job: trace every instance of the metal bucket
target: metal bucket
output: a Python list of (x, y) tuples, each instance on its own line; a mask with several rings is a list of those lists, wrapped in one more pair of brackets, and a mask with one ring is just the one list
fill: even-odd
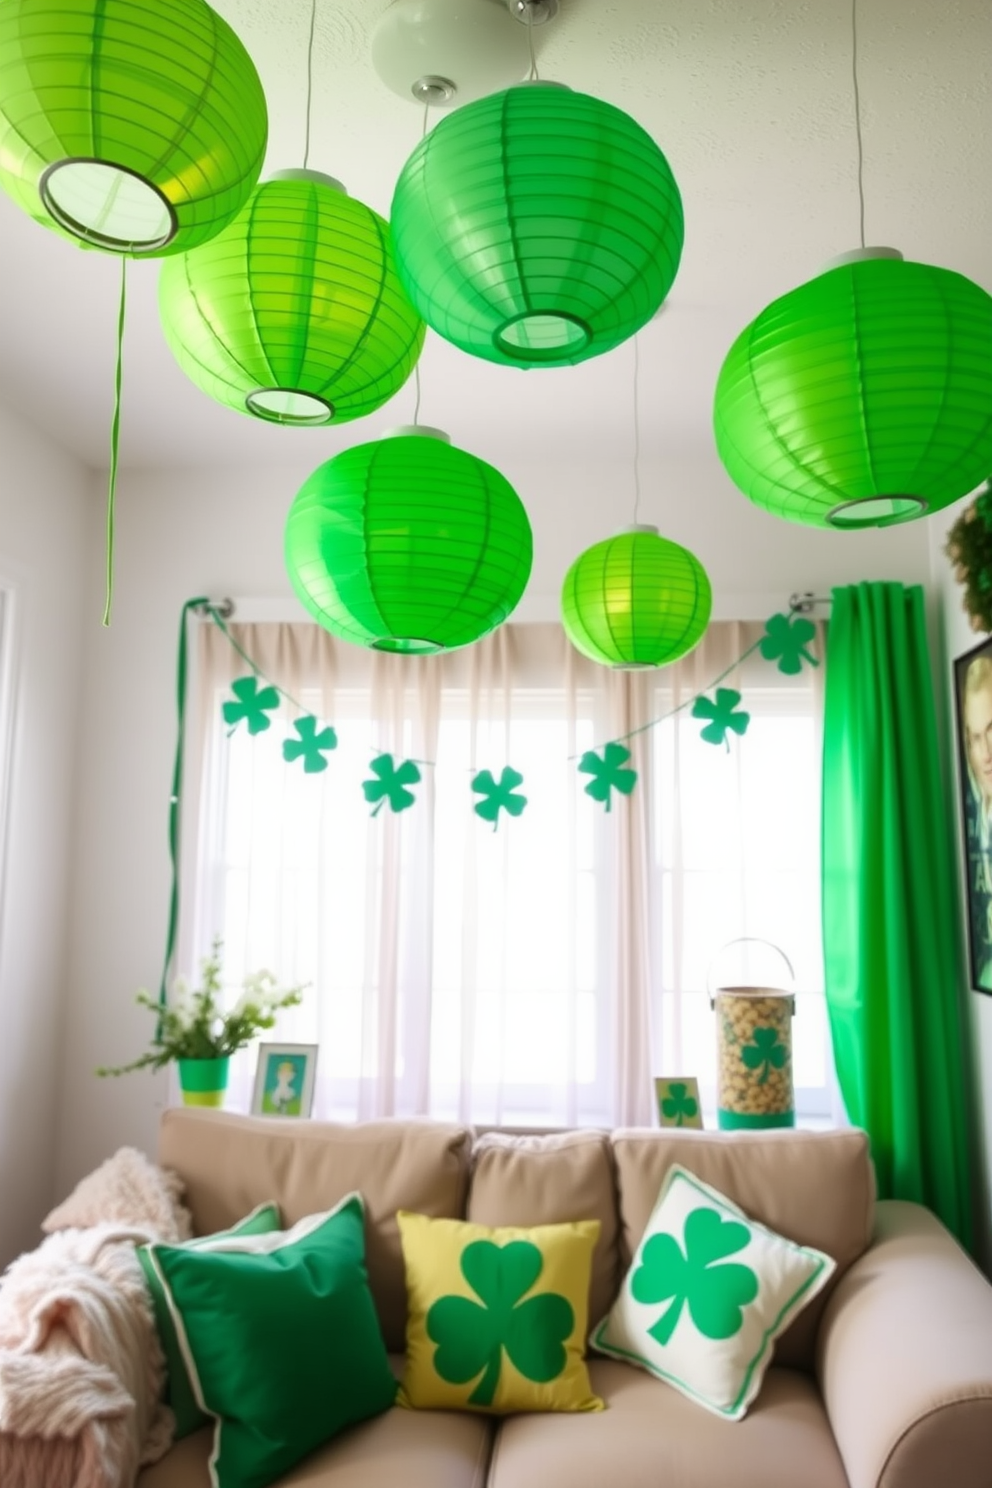
[[(716, 1013), (718, 1056), (718, 1126), (723, 1129), (754, 1129), (795, 1126), (795, 1117), (792, 1061), (792, 1020), (795, 1011), (794, 976), (792, 965), (785, 953), (769, 942), (759, 942), (771, 946), (787, 965), (791, 985), (787, 988), (768, 986), (723, 986), (709, 989), (711, 1004)], [(724, 945), (716, 960), (731, 946), (756, 939), (745, 936)]]

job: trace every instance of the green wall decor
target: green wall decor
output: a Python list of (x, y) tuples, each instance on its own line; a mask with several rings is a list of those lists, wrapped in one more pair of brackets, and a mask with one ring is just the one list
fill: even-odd
[(518, 603), (530, 574), (533, 540), (526, 512), (514, 489), (494, 467), (453, 445), (442, 432), (417, 426), (396, 429), (379, 440), (349, 449), (321, 465), (304, 484), (290, 509), (285, 532), (285, 560), (292, 585), (308, 613), (333, 634), (350, 642), (392, 652), (424, 654), (467, 646), (503, 622)]
[(184, 252), (210, 239), (236, 216), (259, 177), (267, 141), (267, 110), (259, 78), (250, 57), (229, 25), (202, 0), (0, 0), (0, 186), (34, 219), (91, 247), (143, 256)]
[(347, 422), (376, 410), (397, 392), (412, 371), (422, 348), (426, 328), (408, 300), (395, 270), (388, 223), (329, 177), (310, 170), (288, 170), (257, 186), (237, 219), (207, 245), (165, 262), (159, 284), (160, 317), (167, 341), (181, 368), (197, 386), (221, 404), (272, 422), (300, 426)]
[(311, 714), (295, 720), (294, 725), (298, 738), (284, 740), (282, 747), (283, 757), (288, 764), (301, 759), (305, 773), (318, 773), (327, 769), (328, 761), (324, 756), (338, 746), (337, 733), (333, 727), (326, 726), (318, 732), (318, 720)]
[(416, 797), (409, 787), (421, 781), (421, 773), (415, 761), (405, 760), (396, 765), (391, 753), (383, 753), (372, 760), (370, 767), (374, 778), (363, 782), (363, 793), (367, 801), (373, 805), (372, 816), (376, 816), (387, 802), (391, 812), (398, 813), (415, 805)]
[(631, 751), (619, 742), (610, 742), (599, 752), (592, 750), (586, 751), (579, 760), (578, 770), (593, 777), (584, 787), (585, 793), (594, 800), (603, 804), (607, 813), (611, 810), (612, 792), (617, 791), (624, 795), (630, 795), (636, 784), (638, 773), (627, 765), (631, 755)]
[(799, 615), (779, 613), (771, 617), (765, 624), (765, 634), (759, 644), (760, 653), (764, 659), (777, 662), (777, 669), (785, 675), (798, 675), (802, 670), (804, 663), (817, 668), (819, 661), (808, 649), (816, 635), (815, 624)]
[(253, 735), (268, 730), (272, 721), (268, 715), (279, 707), (280, 693), (276, 687), (270, 685), (259, 690), (259, 680), (257, 674), (234, 680), (231, 686), (236, 698), (223, 703), (222, 712), (225, 722), (229, 724), (232, 732), (241, 721), (245, 721), (249, 734)]
[(946, 269), (904, 260), (893, 251), (867, 248), (770, 304), (735, 341), (718, 376), (713, 421), (718, 452), (733, 482), (756, 504), (782, 518), (821, 527), (853, 528), (891, 525), (939, 510), (975, 488), (992, 468), (992, 297), (970, 279)]
[(397, 182), (391, 214), (399, 272), (416, 307), (434, 330), (464, 351), (487, 360), (521, 367), (568, 365), (605, 353), (632, 335), (656, 313), (676, 278), (684, 237), (681, 195), (666, 159), (649, 135), (621, 109), (553, 83), (527, 82), (459, 108), (440, 121), (413, 151)]
[(663, 666), (686, 654), (698, 643), (709, 621), (713, 595), (706, 572), (693, 553), (660, 535), (654, 526), (638, 526), (587, 549), (571, 566), (564, 580), (561, 603), (563, 624), (568, 637), (580, 652), (603, 665), (632, 668)]

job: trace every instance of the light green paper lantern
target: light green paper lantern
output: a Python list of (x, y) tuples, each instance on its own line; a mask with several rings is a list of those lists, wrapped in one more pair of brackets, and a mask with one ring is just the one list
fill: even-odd
[(421, 352), (426, 328), (408, 300), (396, 274), (387, 222), (353, 197), (334, 179), (309, 170), (284, 171), (256, 188), (242, 214), (207, 245), (163, 264), (159, 289), (160, 315), (166, 338), (180, 366), (193, 382), (219, 403), (270, 421), (291, 425), (342, 423), (369, 413), (383, 405), (405, 383)]
[(417, 309), (434, 330), (464, 351), (494, 362), (524, 367), (574, 364), (608, 351), (632, 335), (656, 313), (675, 279), (684, 240), (681, 196), (666, 159), (651, 137), (628, 114), (594, 97), (550, 83), (525, 83), (462, 107), (441, 120), (419, 144), (404, 167), (395, 189), (391, 217), (399, 272)]
[(473, 643), (503, 622), (521, 599), (532, 565), (532, 534), (526, 511), (514, 490), (497, 469), (450, 444), (447, 434), (421, 426), (393, 430), (380, 440), (352, 448), (321, 465), (304, 484), (291, 506), (285, 530), (285, 560), (292, 585), (306, 610), (331, 633), (347, 641), (385, 651), (419, 654), (450, 650)]
[(629, 669), (665, 666), (688, 653), (705, 633), (712, 607), (712, 593), (708, 576), (697, 558), (687, 548), (660, 536), (656, 527), (641, 524), (589, 548), (573, 563), (564, 580), (561, 604), (563, 626), (570, 640), (581, 653), (600, 664)]
[(138, 255), (159, 255), (187, 250), (210, 239), (238, 213), (259, 176), (267, 141), (267, 110), (259, 78), (250, 57), (230, 26), (203, 0), (0, 0), (0, 186), (35, 220), (96, 248)]
[(717, 450), (733, 482), (757, 505), (782, 518), (821, 527), (887, 526), (942, 509), (977, 486), (992, 468), (992, 297), (966, 277), (939, 267), (904, 261), (893, 249), (863, 249), (768, 306), (734, 343), (721, 369), (716, 389), (714, 419)]

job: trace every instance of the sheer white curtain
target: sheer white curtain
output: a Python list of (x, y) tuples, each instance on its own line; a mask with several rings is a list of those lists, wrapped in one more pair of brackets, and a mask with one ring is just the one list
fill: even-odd
[[(701, 1057), (695, 1045), (697, 988), (679, 908), (686, 837), (680, 764), (689, 745), (679, 725), (673, 755), (663, 729), (643, 727), (715, 678), (763, 629), (713, 625), (694, 657), (659, 674), (610, 672), (579, 657), (557, 625), (506, 625), (474, 647), (444, 657), (396, 657), (344, 645), (307, 623), (231, 624), (231, 634), (262, 671), (292, 697), (266, 731), (250, 737), (242, 724), (230, 735), (220, 713), (233, 681), (250, 670), (214, 624), (199, 624), (188, 724), (179, 961), (188, 973), (219, 934), (224, 940), (225, 978), (234, 996), (245, 972), (268, 966), (285, 982), (310, 982), (303, 1006), (284, 1014), (273, 1039), (319, 1044), (315, 1115), (342, 1117), (424, 1113), (506, 1124), (650, 1123), (653, 1119), (652, 1073), (694, 1073)], [(576, 762), (583, 751), (627, 735), (638, 787), (606, 812), (586, 795)], [(421, 775), (411, 809), (372, 815), (361, 790), (373, 756), (415, 761)], [(335, 727), (339, 743), (320, 774), (283, 761), (281, 745), (304, 711)], [(497, 829), (474, 813), (473, 778), (486, 769), (498, 783), (506, 766), (520, 771), (527, 806), (515, 819), (501, 812)], [(254, 1052), (235, 1061), (229, 1103), (248, 1109)], [(738, 767), (708, 746), (692, 775), (709, 765), (716, 781)], [(780, 674), (762, 662), (765, 686), (781, 700)]]

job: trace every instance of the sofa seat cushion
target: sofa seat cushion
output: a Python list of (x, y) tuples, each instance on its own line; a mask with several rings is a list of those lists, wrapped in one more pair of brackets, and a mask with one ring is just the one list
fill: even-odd
[(360, 1191), (365, 1204), (366, 1261), (370, 1286), (388, 1348), (399, 1353), (405, 1348), (406, 1286), (396, 1213), (401, 1207), (436, 1217), (463, 1218), (472, 1136), (464, 1127), (424, 1119), (385, 1120), (347, 1125), (243, 1116), (217, 1111), (176, 1108), (165, 1111), (160, 1128), (159, 1162), (181, 1176), (197, 1235), (207, 1235), (228, 1228), (260, 1202), (276, 1201), (288, 1228), (310, 1214), (327, 1211), (353, 1191)]
[(828, 1283), (775, 1342), (774, 1362), (789, 1368), (814, 1369), (816, 1333), (828, 1299), (840, 1278), (871, 1243), (874, 1217), (874, 1176), (865, 1132), (857, 1130), (819, 1132), (795, 1130), (724, 1132), (624, 1129), (613, 1134), (613, 1149), (619, 1187), (623, 1268), (625, 1274), (645, 1230), (663, 1182), (672, 1164), (679, 1164), (741, 1208), (748, 1217), (793, 1242), (827, 1253), (837, 1266)]
[(607, 1403), (604, 1413), (577, 1416), (511, 1417), (502, 1423), (495, 1444), (488, 1488), (545, 1488), (558, 1484), (574, 1488), (599, 1488), (613, 1483), (631, 1488), (798, 1488), (849, 1488), (845, 1474), (816, 1386), (805, 1373), (773, 1367), (767, 1373), (761, 1394), (744, 1420), (730, 1423), (641, 1371), (620, 1362), (591, 1360), (589, 1367), (593, 1388)]
[[(393, 1407), (386, 1413), (350, 1429), (299, 1463), (277, 1482), (277, 1488), (413, 1488), (485, 1488), (494, 1426), (488, 1418), (469, 1413), (417, 1412)], [(177, 1443), (164, 1459), (138, 1476), (136, 1488), (211, 1488), (208, 1462), (214, 1433), (207, 1428)]]

